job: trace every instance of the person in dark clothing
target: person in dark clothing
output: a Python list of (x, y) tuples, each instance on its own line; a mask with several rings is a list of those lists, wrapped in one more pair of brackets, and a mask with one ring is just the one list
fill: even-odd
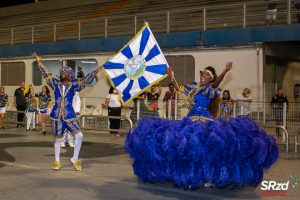
[[(166, 92), (164, 97), (163, 100), (165, 103), (166, 101), (166, 113), (168, 119), (169, 117), (174, 118), (175, 116), (175, 100), (178, 99), (178, 93), (176, 91), (173, 83), (169, 83), (169, 91)], [(169, 116), (169, 102), (171, 102), (171, 116)]]
[(300, 0), (294, 0), (294, 5), (297, 12), (297, 23), (300, 23)]
[[(14, 97), (14, 104), (18, 112), (19, 111), (24, 112), (26, 109), (26, 103), (24, 93), (25, 86), (25, 82), (21, 82), (20, 87), (15, 90)], [(21, 127), (24, 126), (20, 123), (23, 123), (24, 119), (24, 113), (18, 113), (17, 116), (17, 127)]]
[(79, 79), (84, 78), (84, 71), (83, 73), (82, 68), (79, 64), (78, 67), (77, 78)]
[[(276, 125), (278, 125), (282, 126), (283, 124), (283, 116), (284, 112), (286, 112), (288, 106), (288, 100), (285, 94), (284, 95), (282, 88), (278, 89), (277, 94), (273, 96), (271, 101), (271, 105), (273, 108), (274, 118)], [(279, 128), (276, 128), (277, 139), (280, 135)], [(284, 109), (285, 107), (286, 109)], [(285, 105), (287, 106), (284, 106)]]
[[(151, 91), (146, 91), (145, 93), (148, 101), (147, 106), (148, 111), (153, 111), (153, 116), (157, 116), (158, 106), (158, 100), (161, 94), (162, 90), (160, 85), (158, 84), (155, 86), (153, 85), (150, 90)], [(158, 93), (156, 89), (156, 88), (158, 87)]]

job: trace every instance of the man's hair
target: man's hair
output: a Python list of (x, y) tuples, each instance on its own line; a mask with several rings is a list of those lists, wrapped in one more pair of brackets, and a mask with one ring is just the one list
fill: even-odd
[(169, 83), (168, 86), (171, 87), (169, 86), (174, 86), (174, 84), (173, 83)]

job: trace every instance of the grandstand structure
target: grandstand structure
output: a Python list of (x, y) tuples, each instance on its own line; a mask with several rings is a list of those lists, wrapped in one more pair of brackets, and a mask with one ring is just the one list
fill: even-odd
[[(109, 54), (120, 49), (143, 25), (145, 21), (149, 22), (151, 29), (155, 34), (160, 45), (166, 52), (191, 50), (196, 52), (200, 49), (211, 47), (222, 49), (228, 49), (232, 47), (247, 46), (263, 52), (263, 57), (256, 63), (263, 62), (265, 75), (274, 70), (265, 65), (279, 58), (286, 58), (293, 61), (298, 60), (297, 50), (300, 39), (300, 25), (297, 21), (297, 11), (292, 0), (277, 0), (277, 18), (275, 26), (266, 26), (266, 20), (267, 1), (247, 0), (238, 1), (230, 0), (188, 0), (184, 1), (176, 0), (84, 0), (68, 0), (64, 1), (54, 0), (47, 0), (7, 7), (0, 7), (0, 59), (5, 59), (13, 57), (28, 56), (34, 50), (43, 55), (95, 54), (100, 52)], [(263, 84), (259, 80), (256, 85)], [(257, 72), (258, 77), (263, 72)]]
[[(247, 0), (240, 1), (228, 0), (217, 0), (213, 1), (199, 0), (188, 0), (184, 1), (174, 0), (148, 0), (144, 1), (138, 0), (109, 0), (67, 1), (50, 0), (37, 3), (26, 4), (4, 8), (0, 8), (0, 45), (11, 45), (31, 43), (37, 43), (54, 42), (68, 40), (80, 40), (94, 38), (106, 38), (118, 36), (132, 36), (138, 31), (145, 21), (149, 22), (154, 33), (171, 33), (236, 28), (257, 27), (266, 25), (265, 18), (267, 6), (267, 1)], [(296, 11), (291, 0), (279, 0), (277, 5), (278, 10), (276, 24), (281, 24), (283, 25), (296, 23)]]

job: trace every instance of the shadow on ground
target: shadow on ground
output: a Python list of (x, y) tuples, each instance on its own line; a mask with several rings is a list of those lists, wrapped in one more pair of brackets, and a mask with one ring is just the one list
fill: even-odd
[[(83, 144), (80, 153), (80, 157), (83, 158), (97, 158), (113, 156), (124, 154), (124, 147), (121, 145), (109, 143), (99, 143), (87, 142), (83, 142)], [(49, 148), (53, 148), (53, 143), (51, 142), (19, 142), (15, 143), (1, 143), (0, 148), (0, 161), (12, 162), (16, 161), (14, 157), (5, 151), (5, 149), (11, 148), (26, 147), (34, 147)], [(73, 155), (73, 148), (67, 147), (65, 153), (61, 153), (62, 158), (63, 157), (72, 157)], [(45, 155), (48, 156), (54, 156), (54, 154), (49, 154), (51, 155)]]

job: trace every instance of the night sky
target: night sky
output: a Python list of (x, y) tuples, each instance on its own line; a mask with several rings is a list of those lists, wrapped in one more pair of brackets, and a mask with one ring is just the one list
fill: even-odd
[[(18, 5), (22, 4), (33, 3), (36, 1), (34, 0), (0, 0), (0, 7), (6, 7)], [(38, 0), (41, 1), (46, 1), (44, 0)]]

